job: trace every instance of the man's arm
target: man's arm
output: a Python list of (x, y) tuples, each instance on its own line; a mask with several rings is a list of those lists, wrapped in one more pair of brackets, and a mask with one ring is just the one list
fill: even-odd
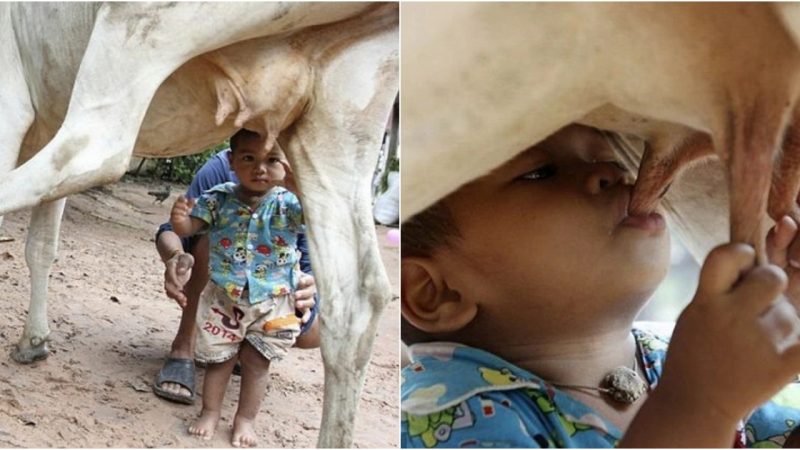
[(156, 243), (157, 250), (161, 259), (165, 263), (174, 257), (181, 254), (185, 253), (182, 240), (172, 229), (170, 224), (166, 226), (162, 225), (162, 230), (160, 230)]
[[(167, 296), (175, 300), (183, 307), (187, 301), (183, 288), (191, 275), (194, 259), (187, 251), (192, 251), (188, 247), (184, 247), (183, 241), (173, 230), (171, 225), (167, 222), (159, 227), (156, 239), (157, 250), (165, 266), (165, 276), (164, 285)], [(205, 191), (216, 185), (235, 180), (227, 162), (227, 154), (230, 150), (223, 150), (212, 157), (201, 167), (195, 175), (188, 189), (186, 198), (198, 198)]]
[(194, 259), (192, 255), (184, 252), (183, 243), (176, 233), (167, 226), (163, 226), (156, 240), (156, 246), (160, 256), (165, 265), (164, 282), (164, 288), (168, 297), (174, 299), (182, 308), (186, 306), (187, 298), (183, 290), (191, 276)]

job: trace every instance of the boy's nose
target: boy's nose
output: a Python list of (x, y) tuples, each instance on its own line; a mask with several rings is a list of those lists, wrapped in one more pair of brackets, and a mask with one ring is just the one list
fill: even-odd
[(593, 194), (598, 194), (609, 188), (614, 187), (625, 179), (626, 173), (619, 165), (613, 162), (600, 162), (596, 163), (592, 163), (592, 167), (587, 177), (586, 184), (587, 190)]

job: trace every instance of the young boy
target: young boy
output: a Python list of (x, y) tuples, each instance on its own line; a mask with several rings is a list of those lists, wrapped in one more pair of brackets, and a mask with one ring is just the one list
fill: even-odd
[[(754, 267), (754, 249), (739, 243), (716, 248), (705, 261), (696, 295), (677, 323), (666, 360), (667, 339), (633, 327), (635, 318), (667, 271), (669, 263), (669, 237), (661, 214), (638, 217), (626, 215), (632, 186), (603, 135), (593, 128), (571, 125), (403, 223), (401, 266), (403, 333), (412, 361), (402, 372), (402, 441), (404, 447), (687, 447), (765, 446), (783, 443), (800, 420), (800, 410), (783, 407), (789, 400), (800, 406), (800, 391), (793, 389), (751, 413), (800, 372), (800, 351), (796, 345), (779, 354), (757, 320), (786, 285), (786, 276), (777, 266)], [(798, 229), (794, 223), (784, 218), (770, 234), (768, 244), (772, 261), (787, 268), (787, 251)], [(788, 323), (796, 319), (792, 310), (776, 316)]]
[(200, 417), (189, 429), (190, 433), (208, 440), (212, 437), (220, 417), (220, 409), (229, 378), (237, 359), (242, 363), (241, 388), (238, 407), (233, 423), (232, 445), (236, 447), (252, 447), (257, 443), (253, 424), (266, 388), (268, 368), (271, 360), (282, 358), (294, 343), (300, 331), (300, 320), (296, 316), (291, 294), (295, 287), (299, 273), (297, 269), (296, 241), (303, 222), (301, 206), (295, 195), (278, 185), (283, 179), (288, 188), (295, 191), (291, 172), (277, 147), (268, 152), (264, 147), (264, 139), (257, 134), (246, 130), (241, 130), (231, 138), (230, 165), (240, 182), (215, 186), (198, 199), (196, 205), (182, 197), (177, 200), (171, 212), (171, 221), (174, 231), (181, 236), (188, 236), (202, 230), (209, 232), (210, 281), (201, 295), (197, 315), (198, 328), (196, 359), (208, 363), (203, 388), (203, 409)]

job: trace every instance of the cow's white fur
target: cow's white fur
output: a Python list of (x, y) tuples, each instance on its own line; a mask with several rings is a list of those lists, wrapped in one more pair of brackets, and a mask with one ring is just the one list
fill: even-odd
[(295, 169), (307, 217), (311, 255), (323, 303), (320, 307), (323, 358), (326, 369), (325, 398), (319, 445), (339, 447), (352, 445), (353, 422), (379, 315), (392, 294), (379, 256), (370, 211), (370, 179), (386, 122), (397, 90), (398, 40), (397, 6), (353, 3), (182, 3), (174, 4), (0, 4), (0, 107), (9, 113), (0, 125), (0, 173), (0, 214), (34, 206), (26, 252), (32, 280), (31, 310), (15, 358), (27, 360), (46, 355), (47, 324), (46, 305), (47, 276), (54, 257), (65, 195), (117, 179), (124, 173), (131, 155), (166, 156), (186, 154), (223, 139), (242, 125), (279, 139)]

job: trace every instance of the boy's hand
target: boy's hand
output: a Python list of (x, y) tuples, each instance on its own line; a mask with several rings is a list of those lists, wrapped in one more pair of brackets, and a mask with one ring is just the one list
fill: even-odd
[[(794, 344), (779, 352), (760, 322), (765, 311), (769, 311), (777, 331), (792, 330), (798, 319), (794, 308), (774, 307), (773, 303), (787, 286), (787, 277), (778, 266), (755, 266), (755, 253), (752, 247), (742, 244), (727, 244), (714, 249), (708, 256), (702, 269), (697, 293), (677, 322), (665, 364), (662, 380), (650, 400), (660, 397), (665, 403), (673, 405), (679, 411), (684, 408), (696, 408), (703, 411), (709, 421), (718, 420), (722, 423), (735, 424), (754, 408), (766, 401), (800, 372), (800, 346)], [(775, 305), (786, 306), (786, 301)]]
[(283, 186), (288, 190), (295, 194), (295, 195), (299, 195), (299, 191), (295, 180), (292, 168), (286, 160), (281, 159), (280, 162), (283, 167), (285, 171), (285, 176), (283, 180)]
[(767, 253), (770, 263), (774, 264), (782, 268), (786, 273), (788, 277), (788, 285), (786, 294), (795, 305), (800, 305), (800, 240), (797, 239), (798, 235), (798, 225), (790, 216), (783, 216), (768, 233), (766, 241), (766, 247)]
[(187, 199), (184, 195), (180, 195), (176, 200), (171, 210), (170, 217), (170, 223), (178, 235), (183, 236), (187, 234), (186, 229), (191, 230), (192, 225), (190, 213), (196, 202), (196, 199)]

